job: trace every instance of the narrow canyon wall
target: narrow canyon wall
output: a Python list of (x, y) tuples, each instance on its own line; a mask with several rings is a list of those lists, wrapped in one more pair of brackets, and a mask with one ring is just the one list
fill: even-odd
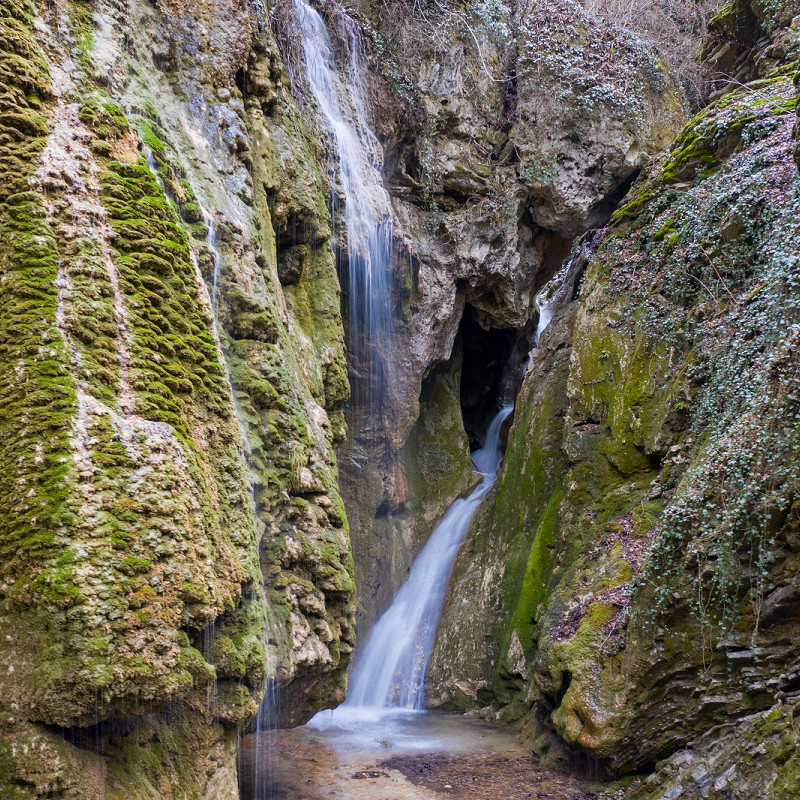
[(295, 723), (342, 699), (354, 636), (354, 587), (346, 517), (337, 486), (334, 446), (344, 437), (343, 405), (349, 395), (328, 199), (327, 157), (311, 108), (297, 105), (270, 19), (242, 4), (88, 3), (65, 0), (53, 3), (6, 2), (3, 7), (0, 63), (3, 77), (0, 278), (2, 513), (0, 793), (4, 796), (93, 797), (236, 797), (236, 732), (254, 717), (268, 676), (286, 689), (283, 720)]
[(731, 86), (687, 124), (670, 151), (645, 170), (615, 213), (595, 255), (586, 239), (573, 257), (588, 256), (578, 300), (560, 309), (535, 351), (522, 387), (499, 484), (472, 528), (457, 566), (430, 673), (434, 701), (517, 724), (534, 751), (558, 764), (594, 764), (611, 774), (657, 770), (633, 792), (635, 797), (792, 797), (799, 781), (791, 734), (799, 662), (795, 615), (798, 544), (798, 366), (795, 342), (800, 327), (797, 208), (800, 184), (792, 153), (796, 126), (798, 30), (784, 9), (773, 18), (742, 4), (730, 4), (712, 23), (707, 53), (717, 68), (721, 54), (737, 48), (745, 86)]
[[(568, 259), (573, 285), (532, 357), (519, 394), (503, 470), (461, 553), (430, 674), (433, 701), (518, 723), (534, 750), (562, 763), (587, 755), (612, 772), (646, 771), (714, 727), (746, 718), (722, 741), (697, 740), (707, 768), (680, 754), (663, 762), (640, 796), (678, 786), (741, 785), (753, 796), (792, 785), (791, 707), (775, 705), (795, 692), (796, 456), (796, 169), (791, 157), (797, 32), (790, 4), (731, 3), (713, 18), (704, 56), (715, 74), (714, 104), (691, 121), (665, 157), (686, 116), (679, 91), (657, 51), (566, 0), (522, 0), (516, 3), (319, 2), (342, 64), (359, 42), (367, 117), (382, 145), (397, 242), (391, 288), (396, 329), (388, 401), (378, 409), (351, 403), (330, 206), (339, 194), (336, 160), (305, 81), (292, 3), (0, 0), (0, 497), (0, 795), (14, 797), (237, 797), (236, 733), (250, 726), (268, 680), (281, 687), (280, 722), (294, 725), (343, 699), (355, 634), (357, 583), (363, 629), (385, 608), (443, 509), (473, 481), (468, 457), (504, 387), (514, 394), (506, 363), (522, 365), (533, 338), (536, 294)], [(777, 754), (772, 771), (754, 768), (761, 734)], [(726, 760), (741, 763), (737, 776), (724, 776)], [(728, 78), (748, 85), (731, 95)]]
[[(469, 482), (469, 472), (454, 473), (459, 481), (440, 487), (433, 474), (426, 482), (440, 492), (421, 507), (411, 451), (403, 448), (419, 415), (423, 380), (435, 381), (436, 366), (460, 356), (463, 340), (480, 353), (465, 369), (460, 392), (479, 398), (466, 431), (474, 444), (483, 434), (500, 388), (482, 372), (485, 362), (505, 363), (515, 348), (526, 354), (536, 317), (534, 294), (554, 275), (577, 235), (607, 220), (615, 204), (649, 156), (668, 146), (684, 118), (679, 92), (654, 51), (632, 35), (589, 16), (577, 3), (527, 2), (508, 5), (487, 2), (467, 11), (457, 3), (415, 4), (398, 1), (387, 4), (355, 3), (364, 31), (364, 51), (373, 68), (368, 77), (369, 115), (385, 150), (384, 177), (395, 207), (395, 234), (400, 243), (394, 290), (396, 325), (395, 378), (388, 406), (380, 408), (381, 421), (370, 420), (370, 409), (355, 409), (354, 432), (390, 429), (384, 438), (374, 435), (349, 443), (342, 454), (342, 481), (351, 522), (363, 629), (385, 609), (407, 572), (407, 565), (432, 529), (431, 522)], [(467, 437), (442, 430), (438, 442), (449, 453), (457, 442), (465, 464)]]

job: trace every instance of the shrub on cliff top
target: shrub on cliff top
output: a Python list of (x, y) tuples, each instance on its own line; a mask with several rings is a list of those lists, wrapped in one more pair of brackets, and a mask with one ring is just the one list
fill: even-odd
[(623, 27), (656, 47), (680, 82), (691, 105), (701, 106), (706, 94), (706, 73), (700, 62), (701, 45), (706, 33), (706, 26), (718, 3), (713, 0), (583, 0), (583, 5), (586, 10), (610, 23)]

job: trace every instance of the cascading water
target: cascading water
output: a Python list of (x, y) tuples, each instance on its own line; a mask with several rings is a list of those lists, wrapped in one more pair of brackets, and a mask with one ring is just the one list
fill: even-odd
[[(267, 623), (263, 639), (265, 657), (265, 693), (257, 712), (254, 735), (255, 740), (251, 770), (240, 769), (240, 797), (244, 800), (272, 800), (276, 795), (276, 784), (277, 762), (272, 734), (275, 729), (278, 712), (278, 697), (275, 677), (271, 672), (269, 656), (270, 611), (268, 601), (264, 598), (267, 611)], [(219, 247), (213, 216), (201, 206), (201, 213), (207, 229), (206, 244), (213, 257), (212, 285), (209, 292), (213, 320), (215, 329), (220, 325), (217, 316), (218, 292), (218, 282), (222, 266), (222, 254)], [(234, 392), (232, 394), (243, 447), (248, 458), (252, 450), (245, 423)], [(253, 514), (257, 530), (259, 526), (258, 509), (254, 478), (252, 483)]]
[[(500, 436), (502, 425), (514, 406), (505, 406), (493, 419), (486, 434), (484, 447), (473, 453), (473, 460), (482, 477), (482, 481), (467, 498), (456, 499), (435, 529), (414, 563), (408, 578), (398, 592), (392, 604), (373, 628), (366, 646), (355, 664), (351, 677), (351, 688), (339, 714), (347, 716), (361, 709), (399, 708), (419, 710), (424, 707), (424, 680), (453, 563), (469, 524), (483, 498), (495, 482), (498, 469), (502, 459)], [(323, 712), (318, 717), (318, 724), (328, 724), (332, 716)]]
[(303, 0), (294, 0), (297, 21), (300, 28), (308, 84), (332, 135), (338, 157), (338, 174), (344, 200), (344, 217), (347, 242), (337, 241), (337, 255), (341, 260), (346, 251), (347, 272), (343, 283), (348, 302), (348, 349), (351, 365), (356, 375), (353, 388), (355, 404), (367, 409), (376, 407), (390, 378), (392, 325), (389, 275), (392, 257), (392, 219), (390, 199), (382, 184), (380, 171), (381, 155), (379, 144), (367, 125), (358, 69), (359, 43), (354, 30), (350, 36), (350, 58), (348, 81), (343, 81), (336, 64), (333, 47), (325, 25), (318, 12)]
[[(239, 795), (241, 800), (272, 800), (277, 794), (278, 762), (273, 734), (277, 726), (278, 700), (277, 684), (271, 672), (268, 656), (265, 663), (265, 695), (258, 709), (254, 734), (254, 744), (250, 752), (250, 761), (246, 766), (241, 759), (243, 749), (239, 748)], [(269, 619), (263, 640), (265, 653), (268, 653), (270, 624)]]
[(537, 327), (533, 344), (537, 347), (541, 336), (551, 321), (555, 312), (570, 302), (576, 291), (577, 284), (583, 271), (596, 250), (602, 237), (602, 232), (595, 232), (582, 238), (573, 249), (569, 258), (552, 278), (540, 290), (534, 298), (539, 315)]
[[(368, 412), (377, 410), (390, 379), (392, 329), (390, 279), (393, 252), (391, 202), (381, 183), (379, 146), (367, 123), (359, 76), (359, 40), (353, 28), (349, 40), (350, 63), (345, 65), (346, 81), (337, 67), (333, 47), (322, 18), (305, 0), (294, 0), (295, 15), (300, 29), (307, 81), (330, 132), (338, 159), (338, 175), (344, 202), (346, 245), (337, 237), (337, 258), (346, 253), (347, 270), (342, 283), (347, 300), (348, 348), (351, 366), (356, 376), (353, 385), (353, 405)], [(456, 500), (431, 535), (390, 608), (377, 623), (351, 674), (351, 687), (344, 705), (332, 713), (322, 711), (310, 725), (324, 726), (343, 718), (362, 719), (366, 709), (423, 709), (424, 680), (451, 568), (472, 516), (494, 482), (501, 458), (500, 428), (512, 409), (508, 405), (494, 418), (487, 433), (485, 446), (473, 455), (483, 480), (466, 499)], [(334, 228), (338, 228), (334, 196)]]
[(567, 264), (537, 293), (535, 300), (536, 306), (539, 314), (535, 336), (534, 343), (537, 347), (541, 336), (550, 323), (557, 307), (561, 303), (569, 273), (569, 264)]

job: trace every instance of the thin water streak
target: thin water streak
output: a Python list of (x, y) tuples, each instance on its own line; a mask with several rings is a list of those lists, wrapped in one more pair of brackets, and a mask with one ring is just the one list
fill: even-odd
[[(350, 57), (347, 80), (343, 80), (336, 63), (333, 46), (322, 18), (305, 0), (294, 0), (296, 19), (300, 27), (307, 80), (322, 115), (332, 136), (338, 158), (338, 177), (344, 199), (344, 215), (346, 244), (337, 238), (336, 245), (339, 258), (346, 252), (345, 293), (348, 299), (348, 351), (355, 376), (353, 391), (355, 405), (372, 410), (377, 410), (391, 382), (392, 356), (392, 325), (390, 277), (393, 254), (393, 238), (391, 203), (382, 183), (380, 171), (380, 148), (367, 123), (365, 107), (359, 74), (359, 41), (354, 27), (350, 32)], [(332, 216), (337, 227), (338, 204), (335, 193), (332, 198)]]

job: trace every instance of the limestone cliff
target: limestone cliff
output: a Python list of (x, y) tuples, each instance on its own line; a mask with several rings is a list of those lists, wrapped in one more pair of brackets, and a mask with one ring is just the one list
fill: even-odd
[[(505, 462), (494, 500), (476, 521), (454, 576), (451, 603), (442, 625), (430, 677), (438, 701), (461, 707), (487, 707), (486, 713), (517, 724), (535, 752), (562, 764), (589, 757), (610, 773), (647, 772), (659, 760), (679, 751), (633, 793), (637, 797), (791, 797), (797, 786), (797, 763), (790, 744), (799, 655), (796, 626), (798, 395), (798, 173), (792, 158), (798, 29), (758, 21), (749, 6), (730, 6), (727, 19), (749, 14), (754, 28), (736, 45), (747, 55), (748, 85), (729, 89), (687, 124), (668, 153), (646, 169), (615, 213), (595, 255), (586, 260), (587, 241), (572, 256), (587, 261), (578, 299), (560, 310), (535, 351), (520, 393)], [(773, 37), (751, 47), (767, 29)]]
[[(367, 54), (374, 68), (369, 81), (373, 126), (385, 146), (384, 176), (395, 206), (395, 234), (401, 245), (395, 272), (396, 380), (389, 406), (381, 409), (381, 420), (370, 419), (369, 409), (355, 409), (353, 431), (370, 432), (347, 445), (342, 458), (343, 488), (350, 513), (362, 616), (366, 624), (387, 606), (414, 555), (431, 530), (430, 520), (470, 483), (469, 472), (460, 467), (446, 486), (431, 480), (439, 494), (426, 500), (427, 513), (420, 513), (418, 481), (406, 442), (420, 413), (421, 382), (437, 383), (436, 367), (454, 358), (463, 362), (462, 404), (471, 407), (466, 432), (474, 443), (482, 437), (498, 393), (504, 365), (515, 347), (524, 359), (536, 317), (534, 296), (561, 264), (575, 236), (607, 220), (614, 206), (648, 158), (668, 145), (684, 119), (680, 95), (654, 50), (624, 30), (606, 25), (572, 2), (479, 3), (468, 8), (458, 3), (417, 4), (398, 1), (389, 3), (393, 13), (382, 13), (382, 4), (358, 3)], [(467, 436), (455, 437), (444, 427), (436, 439), (440, 450), (460, 452), (459, 463), (466, 464)], [(430, 427), (423, 406), (420, 425)], [(374, 434), (388, 426), (388, 437)]]
[(0, 794), (63, 797), (150, 796), (237, 796), (235, 765), (236, 729), (252, 720), (268, 679), (290, 688), (282, 714), (292, 722), (342, 698), (354, 635), (354, 588), (346, 518), (337, 486), (334, 444), (343, 437), (343, 405), (348, 395), (338, 283), (330, 240), (329, 185), (313, 112), (297, 106), (269, 19), (240, 4), (33, 3), (9, 1), (2, 6), (0, 57), (3, 78), (0, 279), (0, 420), (2, 581), (0, 588), (2, 697), (0, 701)]

